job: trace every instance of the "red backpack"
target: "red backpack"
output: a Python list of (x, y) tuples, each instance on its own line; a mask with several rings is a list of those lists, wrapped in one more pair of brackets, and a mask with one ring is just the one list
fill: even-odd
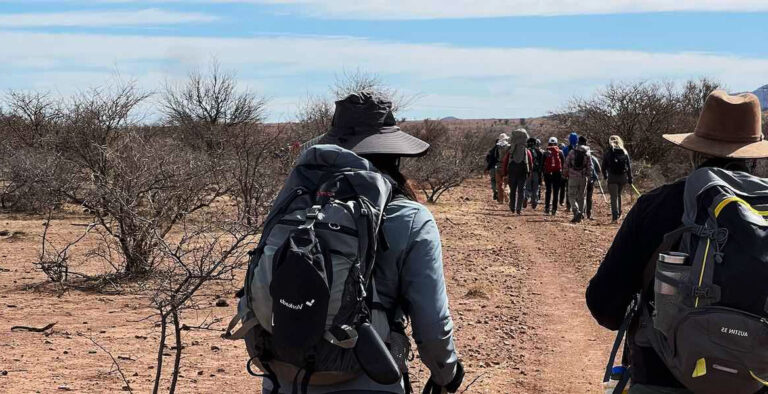
[(546, 173), (553, 173), (557, 172), (562, 171), (563, 165), (559, 148), (556, 146), (552, 146), (547, 148), (548, 150), (548, 154), (545, 160), (544, 164), (544, 168)]

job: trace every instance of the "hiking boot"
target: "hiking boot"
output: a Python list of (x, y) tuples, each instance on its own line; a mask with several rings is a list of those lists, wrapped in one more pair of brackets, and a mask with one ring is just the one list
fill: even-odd
[(570, 223), (578, 223), (578, 219), (577, 216), (574, 215), (572, 219), (571, 218)]
[(521, 211), (519, 210), (517, 210), (516, 213), (519, 217), (521, 215)]
[(550, 214), (550, 210), (547, 206), (544, 211), (544, 214), (545, 216)]
[(522, 207), (525, 208), (527, 208), (527, 199), (524, 199), (522, 203)]

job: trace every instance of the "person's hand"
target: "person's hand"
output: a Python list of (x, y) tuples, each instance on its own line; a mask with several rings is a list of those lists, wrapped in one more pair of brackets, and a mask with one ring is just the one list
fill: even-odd
[(422, 394), (434, 394), (453, 393), (457, 392), (463, 381), (465, 375), (464, 370), (462, 363), (458, 360), (456, 367), (456, 371), (453, 380), (444, 386), (439, 386), (430, 378), (425, 385)]

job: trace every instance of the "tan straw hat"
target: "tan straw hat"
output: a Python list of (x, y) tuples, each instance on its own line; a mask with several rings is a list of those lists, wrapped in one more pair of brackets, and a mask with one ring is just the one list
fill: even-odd
[(721, 90), (716, 90), (709, 95), (705, 103), (694, 132), (682, 134), (667, 134), (662, 137), (683, 148), (717, 157), (748, 159), (755, 159), (768, 157), (768, 143), (762, 133), (762, 118), (761, 107), (758, 97), (751, 93), (731, 95)]

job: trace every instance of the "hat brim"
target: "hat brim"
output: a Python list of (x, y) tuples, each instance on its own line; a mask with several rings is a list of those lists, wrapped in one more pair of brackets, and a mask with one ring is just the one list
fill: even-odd
[(374, 134), (350, 135), (336, 136), (332, 133), (326, 133), (318, 142), (318, 144), (334, 144), (354, 152), (359, 155), (370, 155), (374, 154), (393, 155), (407, 157), (416, 157), (424, 155), (430, 147), (429, 144), (396, 128), (398, 127), (382, 128), (379, 132)]
[(668, 141), (683, 148), (694, 151), (717, 157), (744, 159), (759, 159), (768, 157), (768, 141), (765, 140), (751, 143), (717, 141), (700, 137), (692, 133), (685, 133), (681, 134), (666, 134), (662, 137)]

